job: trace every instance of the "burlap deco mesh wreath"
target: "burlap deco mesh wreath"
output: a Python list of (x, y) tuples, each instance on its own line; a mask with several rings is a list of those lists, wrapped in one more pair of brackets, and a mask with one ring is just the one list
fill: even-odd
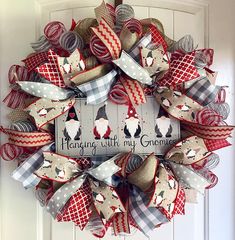
[[(211, 170), (219, 163), (219, 156), (212, 151), (231, 145), (227, 140), (234, 128), (225, 123), (229, 113), (229, 107), (225, 100), (225, 88), (214, 85), (217, 74), (210, 69), (213, 62), (214, 51), (210, 49), (196, 49), (192, 37), (188, 35), (175, 42), (168, 38), (160, 21), (153, 18), (137, 20), (133, 8), (125, 3), (115, 7), (104, 2), (94, 10), (97, 19), (85, 18), (77, 23), (73, 20), (70, 30), (66, 30), (64, 24), (56, 21), (48, 23), (44, 29), (44, 33), (37, 42), (30, 44), (35, 51), (23, 60), (24, 66), (13, 65), (9, 71), (10, 92), (3, 101), (13, 111), (7, 116), (11, 122), (10, 128), (1, 128), (1, 133), (8, 135), (8, 142), (1, 146), (1, 157), (6, 161), (14, 160), (19, 163), (17, 169), (12, 173), (12, 177), (23, 184), (24, 188), (34, 188), (38, 200), (57, 221), (72, 221), (82, 230), (90, 230), (95, 236), (103, 237), (110, 226), (115, 235), (132, 233), (134, 227), (147, 235), (149, 231), (170, 221), (177, 214), (184, 214), (185, 202), (194, 202), (196, 193), (203, 194), (206, 189), (216, 186), (217, 178)], [(126, 138), (138, 138), (141, 134), (136, 108), (140, 106), (144, 107), (151, 95), (160, 106), (160, 112), (155, 129), (156, 138), (171, 137), (172, 129), (169, 118), (180, 121), (181, 131), (181, 138), (159, 157), (153, 153), (146, 156), (130, 152), (121, 152), (112, 156), (107, 155), (89, 158), (81, 156), (74, 157), (58, 154), (55, 149), (55, 139), (54, 120), (67, 113), (64, 132), (66, 141), (80, 141), (84, 126), (80, 125), (74, 104), (81, 97), (85, 97), (87, 106), (110, 102), (114, 104), (127, 106), (128, 110), (124, 131)], [(112, 131), (108, 125), (104, 105), (99, 111), (95, 120), (94, 136), (96, 140), (109, 138)]]

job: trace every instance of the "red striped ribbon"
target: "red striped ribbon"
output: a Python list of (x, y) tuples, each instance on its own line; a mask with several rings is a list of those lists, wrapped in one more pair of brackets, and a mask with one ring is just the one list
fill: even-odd
[(7, 143), (3, 144), (0, 148), (0, 155), (3, 159), (7, 161), (11, 161), (15, 159), (20, 156), (20, 155), (24, 153), (24, 148), (22, 147), (17, 146), (13, 144)]

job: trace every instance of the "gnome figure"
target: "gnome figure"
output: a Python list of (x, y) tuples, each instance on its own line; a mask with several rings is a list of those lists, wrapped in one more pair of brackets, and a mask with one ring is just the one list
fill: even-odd
[(155, 131), (157, 135), (157, 138), (160, 138), (165, 137), (170, 138), (172, 133), (172, 129), (171, 120), (169, 117), (169, 116), (164, 110), (162, 107), (160, 107), (158, 115), (156, 121)]
[(95, 128), (93, 130), (93, 134), (94, 132), (95, 139), (100, 139), (104, 138), (105, 139), (109, 139), (110, 134), (111, 132), (111, 128), (109, 127), (109, 123), (106, 112), (106, 104), (104, 105), (98, 109), (97, 115), (95, 119)]
[(65, 122), (65, 126), (64, 133), (65, 139), (66, 141), (73, 140), (80, 140), (81, 130), (80, 125), (80, 121), (79, 121), (74, 107), (71, 107), (68, 112), (67, 118)]
[(67, 58), (64, 58), (64, 60), (62, 68), (64, 72), (64, 74), (67, 74), (72, 72), (72, 70), (71, 63), (70, 65)]
[(129, 105), (128, 110), (127, 116), (126, 117), (124, 131), (126, 139), (127, 138), (132, 138), (130, 137), (139, 138), (140, 136), (141, 131), (140, 122), (138, 116), (135, 109), (132, 105)]
[(148, 53), (146, 58), (145, 59), (145, 65), (146, 67), (150, 67), (153, 66), (154, 62), (154, 58), (153, 57), (151, 49)]

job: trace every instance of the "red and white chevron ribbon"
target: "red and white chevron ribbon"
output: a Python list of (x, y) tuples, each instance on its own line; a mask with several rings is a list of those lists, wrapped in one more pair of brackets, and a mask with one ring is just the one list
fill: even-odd
[[(118, 59), (121, 51), (121, 44), (120, 40), (116, 34), (112, 29), (106, 22), (103, 18), (99, 23), (99, 26), (96, 28), (92, 28), (92, 29), (95, 34), (104, 44), (109, 51), (112, 57), (112, 59)], [(92, 51), (92, 48), (91, 49)]]

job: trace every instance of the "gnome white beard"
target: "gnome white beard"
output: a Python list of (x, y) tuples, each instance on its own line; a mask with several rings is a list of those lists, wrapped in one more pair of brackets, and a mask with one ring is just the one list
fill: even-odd
[(133, 118), (135, 119), (126, 119), (125, 122), (127, 128), (132, 137), (135, 135), (136, 131), (138, 128), (139, 123), (139, 119), (137, 118)]
[(165, 136), (167, 133), (170, 126), (171, 120), (168, 118), (159, 118), (156, 120), (156, 124), (157, 124), (160, 131), (163, 136)]
[(66, 129), (69, 136), (72, 140), (74, 140), (80, 127), (80, 123), (79, 121), (69, 120), (71, 121), (66, 121), (65, 124)]
[(104, 121), (96, 120), (95, 121), (95, 125), (96, 129), (99, 134), (101, 138), (106, 134), (108, 128), (108, 124), (109, 124), (108, 120), (102, 120)]
[(64, 70), (67, 75), (70, 71), (71, 69), (71, 68), (70, 64), (67, 64), (63, 65)]

